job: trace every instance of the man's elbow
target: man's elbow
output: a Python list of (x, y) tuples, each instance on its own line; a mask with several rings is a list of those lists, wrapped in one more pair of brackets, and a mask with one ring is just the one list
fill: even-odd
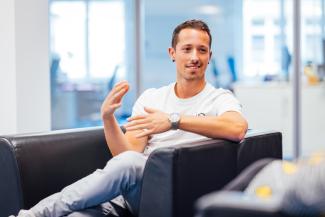
[(242, 141), (245, 137), (248, 127), (248, 125), (246, 121), (242, 122), (244, 123), (240, 123), (236, 124), (236, 129), (234, 135), (234, 141), (238, 142)]

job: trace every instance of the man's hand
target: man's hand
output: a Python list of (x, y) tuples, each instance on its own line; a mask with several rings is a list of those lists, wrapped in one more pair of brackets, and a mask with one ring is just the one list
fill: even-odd
[(128, 118), (128, 122), (130, 122), (125, 125), (126, 130), (129, 131), (137, 130), (141, 130), (143, 131), (135, 136), (138, 138), (148, 136), (152, 134), (162, 133), (169, 130), (171, 128), (171, 124), (169, 120), (169, 115), (166, 113), (150, 108), (145, 107), (144, 109), (148, 114), (144, 115), (140, 115)]
[(101, 107), (101, 114), (103, 119), (107, 119), (113, 115), (116, 109), (120, 107), (121, 105), (123, 96), (126, 94), (129, 89), (129, 85), (127, 81), (123, 81), (118, 83), (117, 83), (110, 92), (105, 99)]

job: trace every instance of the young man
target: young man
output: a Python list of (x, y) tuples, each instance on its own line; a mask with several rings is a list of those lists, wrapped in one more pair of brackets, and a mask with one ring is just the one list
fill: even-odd
[(101, 111), (106, 139), (109, 149), (114, 156), (102, 170), (97, 170), (88, 176), (65, 188), (60, 192), (46, 198), (29, 210), (20, 212), (22, 217), (26, 213), (32, 216), (60, 216), (111, 200), (122, 194), (131, 212), (138, 215), (142, 176), (147, 156), (156, 148), (174, 144), (202, 142), (216, 138), (221, 138), (238, 141), (243, 139), (247, 129), (247, 123), (241, 114), (241, 107), (239, 103), (230, 92), (222, 89), (216, 89), (205, 81), (205, 71), (212, 55), (211, 48), (212, 40), (208, 26), (200, 20), (188, 20), (175, 28), (172, 39), (172, 47), (168, 49), (171, 60), (176, 63), (176, 82), (158, 89), (148, 89), (141, 95), (134, 105), (132, 115), (125, 126), (126, 134), (122, 133), (114, 115), (115, 110), (121, 106), (122, 99), (129, 89), (128, 83), (124, 81), (117, 84), (108, 95), (102, 105)]

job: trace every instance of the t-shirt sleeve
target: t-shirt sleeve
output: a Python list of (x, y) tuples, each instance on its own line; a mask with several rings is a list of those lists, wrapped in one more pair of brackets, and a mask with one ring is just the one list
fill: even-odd
[(238, 100), (233, 94), (231, 91), (227, 90), (226, 90), (217, 98), (216, 102), (217, 110), (217, 115), (220, 115), (226, 112), (231, 111), (235, 111), (241, 113), (242, 113), (242, 106)]
[(136, 101), (133, 107), (132, 112), (132, 116), (141, 115), (146, 114), (145, 110), (144, 112), (144, 107), (149, 107), (148, 103), (150, 96), (151, 91), (152, 93), (152, 89), (147, 89), (149, 90), (144, 91)]

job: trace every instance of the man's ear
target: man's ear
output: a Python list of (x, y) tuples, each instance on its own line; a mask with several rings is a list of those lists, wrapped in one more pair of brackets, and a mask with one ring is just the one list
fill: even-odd
[(168, 48), (168, 52), (170, 57), (173, 62), (175, 61), (175, 49), (173, 47), (169, 47), (171, 48)]
[(212, 55), (212, 51), (210, 51), (209, 60), (211, 60)]

